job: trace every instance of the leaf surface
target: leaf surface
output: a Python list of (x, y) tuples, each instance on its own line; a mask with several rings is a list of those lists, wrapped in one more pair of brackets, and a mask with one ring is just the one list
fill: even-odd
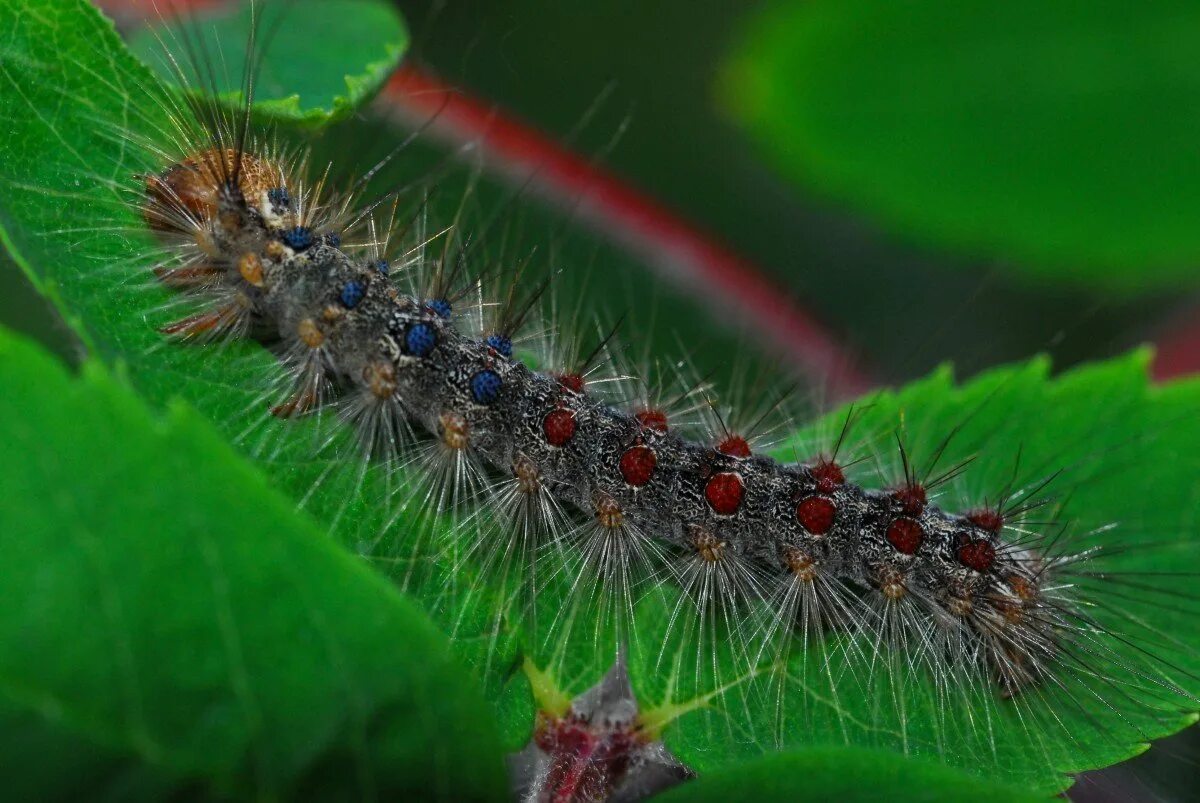
[(29, 799), (159, 799), (177, 795), (326, 799), (412, 797), (448, 799), (503, 798), (504, 784), (498, 740), (475, 680), (454, 660), (442, 634), (393, 586), (329, 540), (266, 484), (197, 414), (177, 404), (159, 419), (98, 363), (88, 362), (79, 379), (27, 342), (0, 331), (0, 434), (10, 457), (0, 475), (0, 521), (5, 557), (0, 572), (6, 603), (0, 616), (0, 741), (8, 745), (0, 785)]
[(883, 751), (854, 748), (825, 748), (805, 751), (775, 754), (707, 775), (655, 797), (656, 803), (701, 803), (752, 798), (760, 803), (776, 801), (841, 801), (845, 803), (874, 803), (882, 798), (899, 803), (919, 803), (939, 801), (973, 801), (977, 803), (1011, 803), (1047, 799), (1017, 792), (993, 781), (985, 781), (931, 762), (908, 759)]

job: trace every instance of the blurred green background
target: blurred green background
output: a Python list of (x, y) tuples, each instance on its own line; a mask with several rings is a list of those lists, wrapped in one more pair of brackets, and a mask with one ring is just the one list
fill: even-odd
[[(528, 0), (397, 0), (415, 36), (410, 58), (483, 102), (569, 145), (757, 265), (856, 354), (879, 382), (902, 382), (950, 360), (963, 375), (1045, 350), (1059, 366), (1110, 356), (1139, 343), (1175, 338), (1197, 317), (1200, 191), (1200, 4), (1195, 3), (879, 2), (828, 0), (782, 3), (681, 0), (547, 3)], [(1199, 751), (1194, 728), (1128, 765), (1084, 778), (1072, 794), (1078, 800), (1191, 799)], [(0, 272), (0, 320), (70, 355), (70, 339), (15, 270)], [(366, 153), (385, 151), (393, 130), (373, 119), (361, 120)], [(633, 264), (613, 298), (642, 290)], [(602, 264), (621, 249), (603, 245), (589, 258)], [(699, 336), (714, 322), (700, 319), (685, 324)]]

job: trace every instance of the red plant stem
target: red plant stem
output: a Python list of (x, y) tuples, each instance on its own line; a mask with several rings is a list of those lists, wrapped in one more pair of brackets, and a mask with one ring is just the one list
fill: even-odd
[(522, 123), (448, 85), (410, 63), (399, 69), (386, 87), (382, 101), (385, 109), (410, 127), (419, 126), (438, 138), (455, 145), (472, 145), (472, 155), (481, 154), (485, 168), (529, 188), (555, 204), (571, 208), (574, 214), (604, 237), (620, 245), (683, 290), (707, 303), (723, 319), (732, 313), (792, 364), (823, 380), (832, 399), (850, 397), (870, 388), (870, 383), (849, 350), (841, 346), (816, 320), (789, 300), (791, 293), (767, 279), (758, 269), (649, 198)]
[(1157, 339), (1157, 348), (1152, 370), (1154, 379), (1161, 381), (1200, 372), (1200, 309), (1193, 307), (1173, 323), (1162, 330)]

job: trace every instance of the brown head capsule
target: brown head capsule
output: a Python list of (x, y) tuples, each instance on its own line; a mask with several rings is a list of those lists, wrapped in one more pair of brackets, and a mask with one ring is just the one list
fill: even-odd
[[(151, 227), (160, 230), (184, 230), (191, 227), (185, 223), (211, 220), (217, 215), (220, 190), (234, 174), (240, 159), (234, 149), (208, 149), (188, 156), (159, 173), (148, 177), (145, 186), (147, 201), (143, 211), (144, 218)], [(265, 192), (284, 183), (283, 172), (270, 161), (248, 153), (242, 153), (237, 174), (238, 189), (249, 205), (256, 205)]]

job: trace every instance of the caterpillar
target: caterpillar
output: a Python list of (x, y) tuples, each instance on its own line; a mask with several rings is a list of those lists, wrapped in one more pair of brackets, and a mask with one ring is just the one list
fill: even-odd
[[(290, 420), (335, 411), (357, 435), (339, 470), (379, 464), (400, 478), (376, 503), (396, 510), (395, 539), (437, 538), (411, 523), (419, 518), (446, 517), (465, 542), (425, 544), (468, 590), (480, 574), (504, 586), (499, 599), (482, 602), (535, 653), (549, 639), (551, 652), (575, 649), (579, 635), (614, 661), (651, 632), (662, 639), (643, 673), (675, 676), (684, 655), (694, 655), (695, 686), (710, 686), (705, 703), (725, 701), (729, 719), (783, 718), (816, 705), (835, 718), (843, 705), (804, 691), (814, 680), (793, 673), (815, 665), (829, 688), (871, 694), (882, 713), (874, 727), (907, 749), (909, 695), (933, 696), (944, 710), (989, 699), (968, 724), (995, 753), (992, 717), (1015, 717), (1049, 740), (1047, 765), (1072, 748), (1061, 708), (1098, 703), (1119, 720), (1142, 722), (1132, 689), (1184, 707), (1195, 699), (1176, 676), (1188, 674), (1156, 658), (1156, 640), (1179, 645), (1133, 616), (1097, 617), (1110, 576), (1102, 569), (1104, 532), (1072, 534), (1046, 491), (1057, 481), (1055, 469), (1018, 472), (985, 503), (959, 510), (941, 502), (972, 467), (967, 460), (942, 460), (961, 421), (950, 421), (919, 461), (902, 433), (881, 463), (899, 462), (899, 470), (875, 486), (856, 481), (852, 449), (858, 412), (842, 415), (826, 444), (789, 458), (761, 443), (760, 415), (718, 415), (706, 382), (668, 366), (665, 377), (615, 366), (601, 383), (602, 364), (618, 351), (608, 326), (570, 346), (543, 316), (554, 295), (519, 266), (505, 282), (476, 266), (479, 232), (461, 232), (455, 220), (432, 220), (423, 198), (412, 199), (413, 213), (396, 215), (397, 194), (363, 203), (351, 193), (329, 197), (325, 182), (253, 122), (253, 81), (243, 83), (243, 105), (233, 106), (177, 63), (177, 76), (190, 92), (155, 96), (173, 130), (158, 130), (159, 141), (134, 141), (157, 165), (139, 178), (129, 202), (161, 243), (152, 260), (157, 280), (200, 309), (160, 326), (163, 349), (220, 349), (237, 340), (258, 340), (279, 357), (275, 378), (260, 377), (270, 393), (281, 379), (289, 391), (269, 405), (272, 417)], [(953, 752), (960, 734), (935, 722), (940, 751)], [(712, 667), (726, 659), (744, 670), (731, 679)], [(657, 606), (662, 620), (643, 627), (642, 609)], [(448, 606), (462, 601), (458, 588), (447, 588)], [(1143, 661), (1118, 648), (1133, 642)], [(775, 398), (752, 400), (769, 412)]]
[(293, 395), (272, 410), (281, 417), (302, 416), (322, 404), (322, 388), (332, 387), (363, 405), (377, 405), (384, 430), (398, 433), (415, 423), (447, 450), (472, 454), (499, 474), (512, 476), (520, 493), (532, 500), (544, 495), (594, 520), (600, 538), (634, 539), (636, 530), (711, 564), (746, 560), (796, 578), (817, 621), (837, 616), (816, 590), (826, 581), (874, 591), (893, 604), (913, 600), (932, 621), (942, 622), (983, 656), (1008, 695), (1045, 676), (1083, 615), (1068, 599), (1055, 599), (1056, 569), (1082, 559), (1074, 555), (1056, 559), (999, 537), (1027, 508), (999, 505), (960, 515), (929, 504), (928, 490), (953, 477), (958, 468), (933, 478), (908, 471), (902, 486), (876, 491), (850, 484), (834, 456), (791, 466), (754, 452), (745, 436), (733, 431), (715, 443), (691, 441), (673, 432), (665, 411), (652, 407), (623, 411), (589, 395), (586, 375), (577, 369), (549, 375), (513, 359), (513, 340), (519, 333), (505, 315), (480, 338), (461, 333), (454, 325), (454, 302), (435, 284), (425, 298), (403, 294), (392, 285), (386, 261), (352, 256), (342, 249), (336, 221), (305, 213), (308, 200), (283, 165), (226, 143), (235, 132), (218, 128), (213, 149), (189, 155), (148, 180), (145, 216), (151, 226), (186, 236), (195, 250), (162, 278), (209, 296), (209, 309), (163, 327), (164, 333), (186, 339), (241, 335), (260, 325), (283, 343), (297, 384)]

